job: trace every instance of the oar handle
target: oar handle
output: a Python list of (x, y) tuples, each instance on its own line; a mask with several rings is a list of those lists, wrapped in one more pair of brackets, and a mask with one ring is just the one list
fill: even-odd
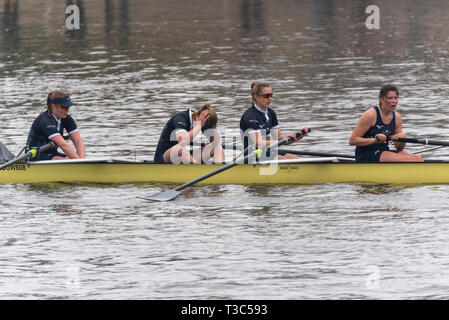
[[(278, 141), (278, 142), (268, 146), (267, 149), (271, 148), (284, 144), (293, 140), (294, 139), (290, 136), (288, 136), (284, 138)], [(309, 129), (304, 129), (299, 132), (295, 133), (296, 139), (297, 139), (301, 137), (310, 132), (311, 132), (311, 129), (307, 128)]]
[[(242, 150), (242, 145), (234, 144), (221, 144), (221, 145), (223, 149), (236, 150)], [(205, 147), (209, 145), (209, 143), (201, 142), (202, 143), (197, 142), (193, 142), (192, 146), (196, 146)]]
[(312, 129), (309, 128), (301, 130), (301, 132), (296, 133), (296, 138), (301, 138), (299, 137), (303, 136), (308, 133), (312, 131), (310, 130)]

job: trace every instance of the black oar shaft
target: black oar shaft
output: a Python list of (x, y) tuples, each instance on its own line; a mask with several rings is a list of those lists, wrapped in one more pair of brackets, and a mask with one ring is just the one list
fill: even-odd
[[(332, 157), (351, 158), (355, 158), (355, 156), (354, 155), (344, 154), (332, 153), (312, 152), (289, 149), (281, 148), (283, 149), (279, 149), (279, 151), (284, 151), (291, 154), (302, 155), (312, 156), (327, 157)], [(242, 146), (237, 144), (221, 144), (221, 145), (224, 149), (233, 150), (242, 150)], [(193, 144), (203, 147), (207, 146), (209, 144), (203, 143), (199, 144)]]
[(346, 154), (328, 153), (314, 152), (302, 151), (290, 149), (285, 149), (283, 148), (278, 150), (283, 151), (284, 151), (288, 153), (299, 155), (317, 156), (324, 157), (332, 157), (351, 158), (355, 158), (355, 156), (353, 155)]
[[(243, 150), (242, 146), (239, 144), (221, 144), (222, 148), (224, 149), (235, 150), (239, 150), (239, 151)], [(204, 143), (206, 142), (197, 143), (195, 142), (191, 145), (196, 146), (205, 147), (209, 145), (211, 144), (209, 143)]]
[(390, 138), (389, 140), (397, 142), (399, 142), (414, 143), (428, 145), (432, 145), (449, 146), (449, 141), (445, 141), (433, 140), (425, 139), (407, 138)]
[(205, 175), (186, 183), (174, 189), (174, 190), (179, 191), (187, 187), (197, 183), (210, 177), (217, 174), (234, 166), (237, 165), (237, 161), (233, 161), (235, 162), (230, 163), (227, 165), (221, 167)]

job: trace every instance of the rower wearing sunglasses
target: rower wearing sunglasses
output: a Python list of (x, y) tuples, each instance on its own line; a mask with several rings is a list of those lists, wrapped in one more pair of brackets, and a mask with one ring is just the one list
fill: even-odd
[[(154, 162), (159, 163), (172, 163), (176, 164), (185, 163), (204, 163), (212, 158), (214, 162), (224, 162), (224, 151), (220, 143), (221, 138), (217, 129), (218, 116), (210, 104), (205, 104), (197, 110), (191, 109), (180, 112), (169, 119), (162, 131), (156, 150), (154, 158)], [(193, 139), (201, 133), (205, 135), (211, 143), (200, 149), (187, 151), (188, 146), (193, 144)]]
[[(275, 111), (270, 108), (273, 95), (273, 89), (268, 83), (262, 82), (254, 82), (251, 86), (251, 107), (246, 110), (242, 116), (240, 122), (240, 128), (245, 150), (250, 146), (254, 146), (258, 149), (264, 149), (265, 147), (274, 143), (278, 140), (287, 137), (292, 137), (291, 141), (285, 144), (290, 144), (301, 139), (304, 135), (297, 138), (295, 134), (282, 135)], [(275, 159), (295, 159), (299, 157), (281, 150), (268, 150), (261, 154), (260, 158), (264, 160)], [(302, 130), (307, 133), (308, 128), (304, 127)]]
[[(42, 152), (35, 157), (31, 159), (32, 161), (41, 160), (57, 160), (85, 158), (85, 148), (83, 140), (79, 133), (75, 122), (72, 117), (68, 114), (69, 109), (73, 104), (68, 93), (60, 90), (56, 90), (49, 93), (47, 97), (47, 110), (40, 114), (34, 121), (30, 129), (27, 141), (27, 148), (38, 148), (51, 142), (56, 143), (55, 147)], [(66, 130), (76, 149), (76, 151), (63, 137), (64, 129)], [(57, 151), (59, 146), (63, 153)]]

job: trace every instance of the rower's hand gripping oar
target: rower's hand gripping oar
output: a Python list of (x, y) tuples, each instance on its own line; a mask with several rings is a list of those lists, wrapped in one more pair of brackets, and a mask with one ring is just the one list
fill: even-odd
[[(184, 184), (173, 189), (164, 191), (157, 194), (151, 195), (147, 197), (141, 197), (144, 199), (150, 201), (168, 201), (173, 199), (180, 194), (183, 189), (217, 174), (233, 167), (237, 165), (238, 158), (234, 160), (227, 164), (207, 174), (193, 180)], [(268, 146), (267, 149), (271, 149), (283, 144), (284, 144), (293, 140), (293, 137), (286, 137)], [(300, 133), (296, 133), (296, 139), (306, 134), (312, 130), (308, 129), (308, 131), (301, 131)], [(256, 156), (256, 152), (252, 152), (244, 157), (243, 159), (248, 159), (248, 158)]]
[(394, 138), (388, 137), (387, 141), (402, 142), (410, 143), (414, 143), (428, 145), (434, 145), (445, 146), (449, 146), (449, 141), (445, 141), (433, 140), (425, 139), (405, 138)]
[(0, 166), (0, 170), (5, 168), (15, 163), (27, 158), (33, 158), (39, 155), (39, 153), (47, 150), (54, 147), (55, 146), (54, 142), (51, 142), (47, 144), (38, 148), (34, 148), (29, 150), (28, 152), (5, 163)]

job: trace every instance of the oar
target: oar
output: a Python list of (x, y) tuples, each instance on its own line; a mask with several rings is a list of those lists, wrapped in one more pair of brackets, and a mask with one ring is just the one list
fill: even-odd
[(355, 157), (354, 155), (344, 154), (325, 153), (317, 152), (299, 151), (291, 149), (285, 149), (283, 148), (278, 150), (284, 151), (288, 153), (299, 155), (319, 156), (324, 157), (335, 157), (346, 158), (350, 158), (354, 159)]
[(414, 150), (413, 154), (418, 154), (431, 151), (445, 147), (443, 146), (435, 146), (437, 147), (426, 148), (421, 150), (415, 151)]
[(0, 161), (8, 161), (14, 158), (14, 156), (2, 142), (0, 142)]
[[(314, 152), (302, 151), (291, 149), (286, 149), (282, 148), (278, 150), (280, 150), (284, 151), (288, 153), (299, 155), (317, 156), (326, 157), (335, 157), (346, 158), (350, 158), (354, 159), (355, 157), (354, 155), (344, 154), (328, 153)], [(242, 150), (242, 146), (238, 144), (221, 144), (221, 145), (224, 149), (237, 150)], [(195, 146), (199, 146), (204, 147), (208, 145), (209, 144), (202, 142), (204, 143), (194, 143)]]
[[(232, 150), (236, 150), (240, 151), (243, 150), (243, 146), (240, 144), (221, 144), (222, 148), (225, 149)], [(204, 147), (208, 146), (211, 143), (200, 142), (202, 143), (197, 142), (193, 142), (193, 146), (199, 146), (203, 148)]]
[[(150, 201), (168, 201), (173, 199), (180, 194), (182, 190), (190, 186), (224, 171), (233, 167), (237, 165), (238, 158), (234, 160), (227, 164), (211, 172), (193, 180), (184, 184), (173, 189), (164, 191), (157, 194), (151, 195), (147, 197), (141, 197), (144, 199)], [(290, 137), (286, 137), (268, 146), (267, 149), (271, 149), (278, 146), (287, 143), (293, 139)], [(311, 131), (310, 129), (306, 132), (295, 133), (297, 138)], [(256, 155), (256, 153), (254, 152), (243, 157), (243, 159), (247, 159)]]
[(30, 150), (26, 153), (7, 162), (0, 166), (0, 170), (5, 168), (15, 163), (27, 158), (33, 158), (37, 156), (38, 154), (39, 153), (47, 150), (55, 146), (54, 142), (51, 142), (43, 146), (39, 147), (39, 150), (35, 149), (32, 149)]
[(445, 141), (433, 140), (425, 139), (405, 138), (389, 138), (386, 140), (397, 142), (415, 143), (419, 144), (430, 145), (449, 146), (449, 141)]

